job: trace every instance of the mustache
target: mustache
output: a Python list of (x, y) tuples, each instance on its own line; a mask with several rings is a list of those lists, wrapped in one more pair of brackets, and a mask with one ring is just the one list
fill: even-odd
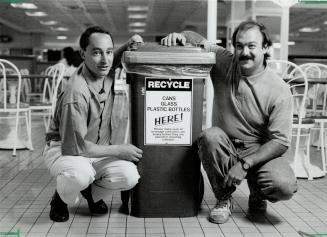
[(239, 57), (239, 59), (240, 61), (245, 60), (254, 60), (254, 58), (256, 57), (252, 56), (243, 55)]

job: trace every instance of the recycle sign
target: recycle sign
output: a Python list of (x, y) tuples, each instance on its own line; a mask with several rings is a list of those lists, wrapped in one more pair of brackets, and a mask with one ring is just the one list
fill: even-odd
[(192, 142), (192, 98), (193, 92), (192, 94), (193, 79), (189, 78), (188, 79), (180, 78), (163, 78), (145, 77), (145, 122), (144, 127), (145, 131), (144, 142), (145, 145), (185, 145), (190, 146)]

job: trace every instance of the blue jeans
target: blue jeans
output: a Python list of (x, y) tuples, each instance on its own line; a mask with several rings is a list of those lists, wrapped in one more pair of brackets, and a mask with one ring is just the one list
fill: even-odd
[[(224, 178), (232, 167), (240, 160), (256, 152), (261, 146), (259, 143), (238, 141), (232, 141), (223, 130), (217, 127), (213, 127), (203, 131), (200, 135), (198, 139), (199, 156), (207, 174), (216, 198), (220, 200), (229, 198), (236, 189), (235, 186), (223, 188), (222, 183), (223, 185)], [(281, 200), (289, 200), (297, 190), (297, 183), (295, 175), (286, 158), (282, 156), (274, 159), (260, 166), (251, 168), (248, 172), (246, 178), (251, 193), (255, 191), (264, 199), (274, 202)]]

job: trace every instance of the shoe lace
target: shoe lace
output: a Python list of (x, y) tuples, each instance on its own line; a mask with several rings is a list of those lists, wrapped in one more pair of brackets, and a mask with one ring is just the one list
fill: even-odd
[(218, 200), (216, 205), (215, 208), (216, 209), (229, 209), (230, 205), (231, 207), (230, 200), (228, 199), (226, 200)]

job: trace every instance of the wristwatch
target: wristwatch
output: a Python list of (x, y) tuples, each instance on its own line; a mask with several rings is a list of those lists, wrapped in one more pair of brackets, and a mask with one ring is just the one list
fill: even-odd
[(242, 168), (246, 171), (248, 171), (250, 168), (250, 164), (245, 160), (244, 159), (240, 159), (240, 163), (242, 164)]

